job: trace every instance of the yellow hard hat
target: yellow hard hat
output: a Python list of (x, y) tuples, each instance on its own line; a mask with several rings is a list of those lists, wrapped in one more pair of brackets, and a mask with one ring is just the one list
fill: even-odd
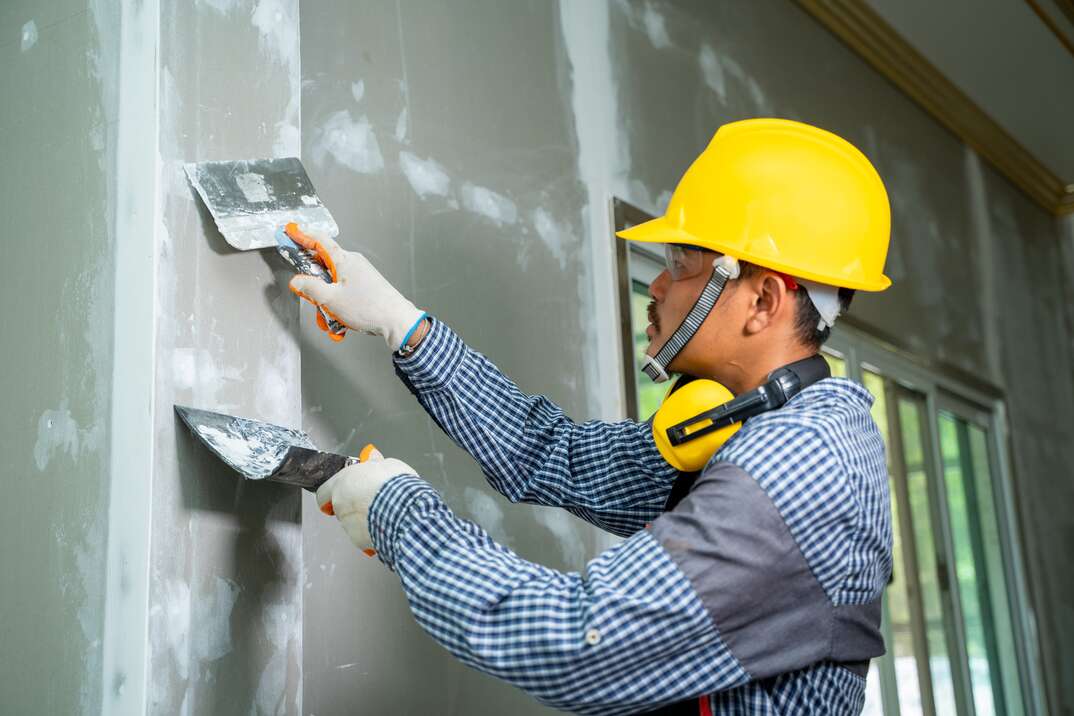
[(680, 180), (664, 216), (617, 233), (621, 238), (634, 241), (689, 244), (714, 251), (799, 278), (845, 288), (872, 291), (885, 290), (892, 281), (882, 273), (890, 238), (890, 207), (884, 185), (868, 159), (850, 143), (831, 133), (803, 123), (779, 119), (754, 119), (725, 124)]

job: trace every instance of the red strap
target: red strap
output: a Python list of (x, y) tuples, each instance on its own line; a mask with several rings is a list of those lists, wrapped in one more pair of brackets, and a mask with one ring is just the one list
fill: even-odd
[(780, 276), (788, 290), (797, 290), (799, 286), (798, 282), (791, 276), (787, 274), (778, 271), (774, 273)]
[(699, 697), (699, 712), (700, 716), (712, 716), (712, 713), (710, 705), (708, 696), (707, 695)]

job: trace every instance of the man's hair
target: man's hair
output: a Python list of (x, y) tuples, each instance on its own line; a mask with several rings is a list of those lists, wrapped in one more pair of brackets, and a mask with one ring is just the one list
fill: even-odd
[[(794, 324), (795, 334), (799, 341), (805, 346), (813, 350), (819, 350), (829, 337), (831, 332), (830, 326), (822, 330), (817, 329), (821, 317), (809, 296), (805, 287), (800, 285), (798, 290), (794, 291), (796, 304)], [(855, 289), (838, 288), (838, 297), (842, 313), (847, 312), (855, 294)], [(750, 278), (762, 272), (764, 268), (748, 262), (740, 261), (740, 278)]]

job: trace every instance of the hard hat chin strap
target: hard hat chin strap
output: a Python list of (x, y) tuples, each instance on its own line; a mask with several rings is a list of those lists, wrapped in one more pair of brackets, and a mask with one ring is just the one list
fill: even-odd
[(739, 263), (735, 258), (723, 255), (714, 260), (712, 274), (690, 311), (655, 356), (646, 356), (642, 369), (654, 382), (659, 383), (670, 379), (666, 369), (674, 359), (696, 333), (715, 305), (727, 282), (738, 277), (740, 273)]

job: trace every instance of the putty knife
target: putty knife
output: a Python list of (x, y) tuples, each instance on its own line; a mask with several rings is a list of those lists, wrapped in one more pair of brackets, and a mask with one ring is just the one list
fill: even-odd
[(360, 457), (350, 457), (318, 450), (309, 435), (301, 431), (250, 419), (176, 405), (175, 410), (190, 429), (208, 448), (224, 462), (247, 479), (281, 483), (301, 487), (312, 492), (342, 468), (363, 461), (374, 448), (367, 446)]
[[(212, 215), (218, 228), (230, 246), (243, 251), (273, 247), (296, 270), (331, 283), (333, 278), (312, 252), (297, 245), (283, 230), (288, 223), (295, 223), (304, 232), (325, 234), (334, 238), (339, 232), (336, 222), (318, 197), (311, 181), (299, 159), (291, 158), (204, 162), (185, 164), (185, 170), (190, 182)], [(320, 309), (321, 317), (334, 339), (341, 340), (347, 329)]]

